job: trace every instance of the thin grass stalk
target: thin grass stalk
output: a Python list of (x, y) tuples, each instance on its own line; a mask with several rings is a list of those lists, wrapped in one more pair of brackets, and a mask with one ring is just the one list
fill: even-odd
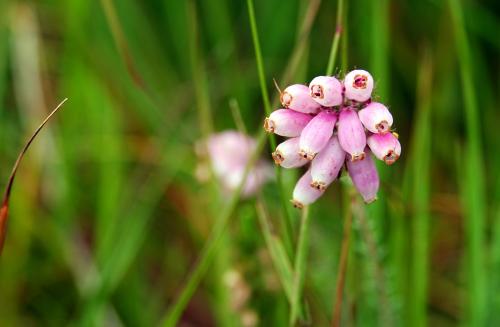
[(427, 325), (427, 298), (428, 278), (429, 272), (428, 267), (429, 253), (429, 197), (430, 181), (429, 174), (431, 143), (430, 109), (432, 100), (432, 60), (428, 49), (423, 54), (419, 73), (417, 87), (418, 102), (413, 137), (413, 152), (411, 155), (412, 173), (413, 177), (412, 184), (412, 206), (413, 210), (412, 229), (413, 238), (412, 255), (413, 266), (411, 270), (412, 276), (412, 304), (410, 317), (414, 327), (422, 327)]
[(310, 222), (309, 207), (307, 206), (302, 209), (301, 223), (298, 240), (294, 265), (294, 275), (292, 291), (292, 298), (289, 326), (295, 326), (299, 314), (300, 300), (306, 273), (306, 265), (307, 253), (309, 242), (309, 228)]
[(197, 262), (188, 277), (186, 283), (176, 301), (163, 317), (162, 321), (162, 325), (166, 327), (172, 327), (176, 325), (181, 315), (206, 272), (220, 244), (221, 237), (225, 230), (231, 217), (234, 212), (239, 201), (243, 186), (248, 176), (249, 172), (257, 160), (265, 144), (266, 134), (264, 131), (260, 131), (257, 140), (257, 145), (247, 164), (241, 181), (233, 193), (228, 203), (216, 220), (213, 228), (207, 241), (206, 242)]
[(472, 326), (484, 326), (487, 314), (486, 297), (488, 287), (484, 253), (485, 239), (486, 201), (482, 146), (476, 91), (474, 87), (473, 70), (470, 46), (464, 24), (462, 5), (459, 0), (448, 0), (451, 11), (453, 27), (462, 86), (465, 113), (466, 133), (465, 165), (461, 166), (465, 168), (463, 183), (461, 189), (465, 214), (466, 254), (467, 283), (468, 295), (466, 300), (468, 309), (467, 316), (467, 323)]
[(343, 17), (343, 10), (344, 0), (337, 0), (337, 8), (336, 25), (329, 56), (326, 73), (329, 76), (333, 74), (334, 69), (336, 61), (339, 44), (340, 38), (342, 33), (343, 25), (342, 19)]
[(206, 138), (213, 132), (213, 121), (208, 93), (208, 87), (206, 70), (200, 56), (199, 42), (198, 21), (195, 3), (191, 0), (188, 0), (187, 5), (188, 28), (189, 34), (189, 53), (192, 79), (194, 83), (196, 105), (198, 113), (198, 119), (203, 137)]
[(115, 9), (112, 0), (102, 0), (100, 1), (111, 30), (115, 44), (126, 67), (126, 68), (135, 84), (142, 89), (145, 90), (147, 89), (145, 81), (137, 69), (131, 54), (127, 41), (125, 37), (120, 23)]
[(364, 205), (358, 201), (353, 202), (353, 211), (360, 227), (362, 236), (367, 247), (369, 256), (371, 259), (374, 269), (374, 276), (377, 288), (377, 292), (379, 309), (379, 326), (392, 326), (393, 324), (391, 309), (389, 300), (384, 272), (379, 260), (379, 256), (375, 234), (372, 227), (366, 216), (366, 211)]
[[(268, 92), (266, 78), (262, 56), (255, 15), (253, 0), (247, 0), (248, 13), (249, 17), (252, 37), (253, 42), (259, 78), (259, 82), (266, 114), (268, 116), (270, 115), (272, 110)], [(283, 223), (284, 227), (284, 236), (285, 244), (290, 255), (293, 255), (293, 238), (294, 232), (292, 220), (288, 207), (288, 202), (285, 197), (281, 171), (278, 166), (275, 166), (275, 174), (284, 215)], [(272, 151), (276, 148), (276, 139), (274, 134), (269, 134), (269, 142)]]
[(337, 327), (341, 326), (341, 320), (342, 306), (344, 290), (346, 275), (348, 260), (351, 236), (352, 217), (352, 213), (351, 209), (352, 205), (352, 196), (348, 193), (350, 193), (347, 186), (342, 188), (346, 191), (344, 193), (348, 198), (348, 204), (345, 209), (345, 213), (343, 237), (341, 249), (341, 253), (337, 275), (336, 288), (333, 311), (332, 324), (333, 327)]

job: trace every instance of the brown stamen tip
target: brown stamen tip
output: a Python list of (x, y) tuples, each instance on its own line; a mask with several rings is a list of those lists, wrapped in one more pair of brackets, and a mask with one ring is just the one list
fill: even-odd
[(392, 132), (393, 136), (397, 138), (395, 139), (399, 139), (399, 134), (396, 132)]
[(363, 152), (359, 153), (358, 153), (351, 155), (351, 162), (353, 162), (360, 161), (365, 159), (365, 153)]
[(300, 156), (310, 161), (312, 161), (316, 155), (317, 154), (314, 154), (305, 150), (300, 150), (299, 153)]
[(284, 161), (284, 157), (280, 151), (276, 151), (272, 153), (272, 157), (275, 163), (275, 164), (279, 165)]
[(354, 81), (352, 86), (357, 89), (365, 89), (367, 86), (367, 80), (368, 80), (367, 76), (358, 74), (354, 77)]
[(384, 156), (384, 161), (387, 165), (391, 165), (395, 163), (399, 157), (393, 150), (389, 150), (385, 157)]
[(326, 190), (326, 184), (323, 182), (322, 182), (315, 181), (311, 182), (310, 186), (320, 191), (322, 191)]
[(320, 85), (312, 85), (311, 88), (311, 97), (316, 98), (323, 99), (324, 95), (323, 91), (323, 87)]
[(274, 133), (275, 125), (273, 121), (268, 118), (265, 118), (264, 125), (264, 129), (269, 133)]
[(285, 108), (288, 108), (290, 105), (294, 97), (287, 92), (284, 92), (280, 94), (280, 101)]
[(295, 208), (302, 209), (304, 206), (300, 201), (293, 199), (289, 201), (293, 204), (293, 205)]
[(371, 198), (367, 200), (365, 200), (365, 204), (369, 204), (373, 203), (379, 199), (375, 196), (376, 197)]
[(389, 125), (387, 121), (383, 120), (383, 121), (376, 125), (376, 130), (377, 128), (378, 133), (383, 134), (389, 132)]

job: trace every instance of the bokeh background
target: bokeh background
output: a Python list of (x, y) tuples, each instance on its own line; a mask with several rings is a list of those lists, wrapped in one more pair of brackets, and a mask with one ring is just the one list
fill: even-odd
[[(154, 326), (161, 323), (186, 281), (215, 222), (229, 202), (215, 182), (201, 182), (195, 172), (199, 161), (193, 145), (209, 132), (237, 128), (234, 112), (240, 112), (248, 133), (258, 135), (265, 115), (246, 1), (216, 0), (115, 1), (111, 0), (31, 1), (4, 0), (0, 1), (0, 180), (5, 183), (22, 143), (41, 120), (65, 96), (70, 100), (41, 134), (23, 162), (13, 191), (6, 247), (0, 261), (0, 326)], [(500, 13), (497, 1), (437, 0), (393, 1), (345, 0), (344, 26), (335, 72), (341, 76), (349, 68), (369, 69), (376, 81), (376, 98), (390, 106), (403, 149), (402, 157), (393, 167), (380, 166), (381, 188), (377, 203), (354, 211), (342, 315), (344, 326), (496, 326), (500, 318), (500, 178), (499, 95)], [(255, 197), (239, 200), (211, 264), (180, 320), (179, 326), (287, 326), (290, 307), (263, 238)], [(278, 97), (272, 78), (283, 88), (290, 82), (304, 83), (325, 72), (336, 22), (336, 0), (255, 0), (255, 16), (260, 38), (267, 91), (272, 99)], [(303, 298), (305, 325), (327, 326), (331, 321), (345, 217), (353, 213), (347, 190), (338, 182), (310, 209), (311, 225)], [(300, 171), (281, 172), (281, 185), (269, 182), (258, 196), (277, 239), (283, 239), (283, 216), (289, 214), (297, 233), (301, 212), (281, 205), (280, 188), (288, 199)], [(267, 144), (261, 155), (271, 162), (270, 149)]]

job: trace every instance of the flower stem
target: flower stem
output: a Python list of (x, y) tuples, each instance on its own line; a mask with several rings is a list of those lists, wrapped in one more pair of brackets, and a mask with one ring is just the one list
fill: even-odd
[[(258, 33), (255, 16), (253, 0), (247, 0), (248, 12), (253, 42), (254, 46), (260, 86), (266, 114), (269, 116), (272, 110), (268, 92), (262, 55)], [(281, 171), (278, 166), (275, 166), (276, 181), (279, 189), (279, 193), (282, 206), (284, 213), (284, 217), (282, 223), (284, 227), (284, 237), (285, 245), (290, 255), (293, 255), (293, 239), (292, 235), (294, 234), (291, 216), (288, 210), (289, 203), (288, 205), (285, 195), (282, 179)], [(274, 134), (269, 134), (269, 141), (272, 152), (276, 147), (276, 139)]]
[(337, 9), (336, 26), (329, 57), (326, 73), (328, 76), (332, 75), (335, 66), (338, 49), (339, 45), (340, 37), (342, 33), (342, 27), (343, 21), (342, 23), (343, 13), (343, 0), (338, 0), (337, 5)]
[(333, 327), (337, 327), (341, 325), (341, 314), (343, 295), (348, 259), (351, 235), (352, 216), (351, 205), (351, 196), (347, 190), (345, 193), (349, 198), (349, 203), (346, 207), (346, 210), (342, 243), (341, 252), (337, 276), (336, 287), (336, 294), (334, 304), (332, 324)]
[(307, 206), (303, 208), (301, 220), (301, 224), (297, 246), (294, 267), (294, 276), (292, 288), (292, 299), (290, 315), (290, 326), (295, 326), (299, 312), (300, 298), (304, 282), (306, 271), (306, 264), (307, 252), (309, 241), (309, 227), (310, 223), (309, 214), (309, 207)]

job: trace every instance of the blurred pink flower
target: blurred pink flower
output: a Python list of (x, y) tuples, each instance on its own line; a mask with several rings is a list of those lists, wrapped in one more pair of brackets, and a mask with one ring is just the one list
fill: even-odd
[[(231, 192), (235, 190), (241, 182), (245, 171), (246, 166), (257, 144), (254, 139), (240, 132), (230, 130), (213, 134), (197, 148), (202, 148), (200, 152), (207, 158), (213, 173), (225, 192)], [(259, 160), (250, 171), (242, 190), (242, 197), (248, 197), (256, 193), (266, 181), (270, 180), (273, 176), (273, 170), (271, 164), (265, 161)], [(207, 167), (202, 165), (198, 169), (198, 173), (202, 172), (206, 177)]]

